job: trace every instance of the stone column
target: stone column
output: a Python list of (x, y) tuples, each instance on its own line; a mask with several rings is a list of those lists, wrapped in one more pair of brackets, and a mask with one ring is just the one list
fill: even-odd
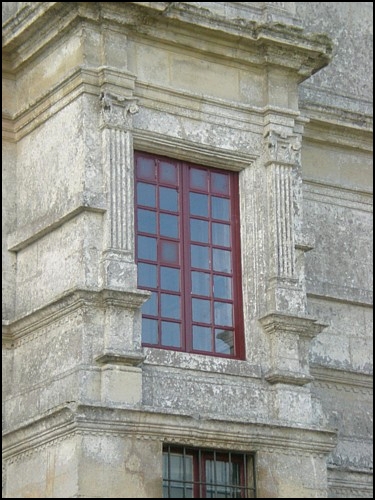
[(142, 374), (140, 365), (144, 359), (141, 346), (141, 332), (140, 307), (150, 294), (145, 291), (137, 290), (137, 274), (134, 253), (134, 178), (132, 126), (132, 116), (138, 111), (137, 100), (130, 96), (121, 96), (104, 90), (101, 95), (101, 120), (103, 148), (103, 165), (105, 174), (108, 208), (104, 225), (104, 246), (102, 260), (102, 285), (104, 290), (103, 301), (105, 305), (104, 332), (104, 350), (95, 360), (102, 365), (102, 400), (112, 403), (140, 404), (142, 394)]
[[(245, 227), (245, 246), (251, 249), (243, 269), (250, 269), (245, 284), (245, 295), (252, 297), (244, 303), (251, 308), (250, 315), (255, 319), (252, 329), (258, 337), (253, 344), (258, 346), (258, 354), (265, 371), (265, 379), (273, 386), (271, 402), (271, 411), (276, 419), (297, 421), (307, 424), (313, 417), (310, 389), (303, 386), (312, 381), (309, 369), (309, 347), (311, 340), (326, 326), (317, 323), (315, 319), (307, 316), (304, 262), (303, 252), (311, 248), (303, 239), (302, 187), (300, 158), (303, 124), (298, 111), (268, 107), (264, 115), (264, 139), (263, 148), (257, 164), (244, 174), (246, 188), (245, 209), (250, 218)], [(261, 328), (256, 326), (256, 319)]]

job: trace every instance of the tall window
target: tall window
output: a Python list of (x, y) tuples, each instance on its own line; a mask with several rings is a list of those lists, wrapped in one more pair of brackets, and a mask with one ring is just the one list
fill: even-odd
[(255, 498), (255, 487), (254, 456), (240, 453), (222, 452), (211, 450), (204, 450), (166, 445), (163, 451), (163, 498)]
[(203, 353), (225, 357), (244, 358), (244, 349), (240, 269), (238, 197), (238, 182), (237, 173), (203, 167), (143, 153), (136, 153), (136, 228), (137, 236), (136, 249), (138, 269), (138, 287), (152, 291), (152, 296), (144, 305), (142, 311), (143, 323), (142, 327), (143, 345), (190, 352)]

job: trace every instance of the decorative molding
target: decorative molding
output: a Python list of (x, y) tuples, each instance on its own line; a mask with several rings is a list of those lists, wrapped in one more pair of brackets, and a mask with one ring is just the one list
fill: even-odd
[(313, 381), (313, 377), (303, 372), (299, 373), (285, 370), (271, 370), (265, 374), (265, 379), (271, 384), (275, 384), (277, 383), (294, 385), (301, 386), (305, 385)]
[(259, 319), (259, 321), (265, 331), (271, 335), (279, 333), (279, 332), (296, 334), (300, 337), (313, 338), (324, 330), (328, 325), (319, 323), (315, 319), (304, 316), (304, 317), (275, 312), (271, 312)]
[(4, 459), (8, 462), (21, 459), (23, 455), (37, 452), (40, 447), (51, 446), (58, 440), (63, 440), (75, 435), (116, 436), (123, 438), (127, 436), (144, 440), (152, 440), (198, 446), (250, 451), (267, 450), (280, 450), (284, 453), (298, 456), (305, 453), (307, 456), (327, 454), (336, 446), (336, 432), (326, 429), (293, 427), (255, 422), (240, 423), (232, 421), (229, 427), (227, 421), (188, 417), (169, 413), (165, 414), (130, 408), (125, 409), (88, 406), (72, 403), (67, 406), (54, 409), (36, 420), (32, 420), (23, 427), (5, 432), (3, 437), (4, 451)]
[(292, 166), (300, 165), (301, 161), (301, 150), (302, 146), (300, 138), (298, 136), (294, 135), (289, 136), (285, 134), (279, 134), (272, 130), (266, 132), (265, 138), (266, 142), (266, 147), (268, 151), (268, 161), (266, 162), (266, 166), (273, 163), (276, 163), (280, 165)]
[(326, 183), (326, 182), (308, 178), (303, 178), (303, 194), (304, 200), (333, 205), (373, 213), (373, 195), (372, 191), (366, 191), (333, 184)]
[(355, 392), (356, 388), (360, 389), (373, 390), (373, 375), (370, 374), (339, 369), (327, 366), (319, 365), (311, 362), (310, 366), (310, 370), (315, 379), (314, 384), (322, 384), (327, 387), (331, 386), (339, 389), (343, 389), (343, 386), (347, 386)]
[(116, 131), (122, 130), (126, 131), (132, 128), (132, 115), (136, 114), (139, 110), (137, 98), (133, 98), (112, 94), (108, 92), (102, 92), (100, 96), (101, 108), (102, 127), (116, 128)]
[[(51, 2), (40, 2), (37, 8), (24, 9), (24, 15), (16, 15), (7, 20), (3, 28), (3, 45), (8, 71), (16, 71), (31, 58), (65, 34), (69, 27), (83, 20), (91, 23), (100, 21), (119, 25), (125, 29), (129, 26), (144, 36), (167, 39), (176, 44), (175, 31), (191, 30), (192, 25), (195, 31), (205, 36), (218, 51), (228, 51), (227, 42), (238, 44), (239, 38), (247, 50), (242, 59), (248, 63), (250, 49), (256, 62), (262, 64), (280, 64), (280, 52), (284, 65), (305, 77), (323, 67), (331, 60), (332, 44), (327, 36), (306, 34), (301, 28), (277, 22), (258, 22), (218, 15), (208, 10), (196, 7), (187, 2), (177, 2), (167, 15), (161, 17), (160, 12), (166, 8), (158, 6), (158, 2), (152, 3), (137, 2), (101, 4), (89, 3), (70, 4)], [(195, 36), (190, 42), (192, 48), (197, 49), (201, 36)], [(236, 51), (237, 57), (241, 60), (242, 51)]]
[(111, 364), (116, 365), (132, 366), (136, 367), (140, 366), (143, 362), (145, 358), (143, 352), (136, 353), (136, 351), (132, 351), (128, 353), (124, 353), (106, 352), (96, 357), (95, 360), (98, 364), (103, 365)]
[(295, 278), (295, 258), (294, 227), (293, 198), (292, 181), (290, 167), (278, 163), (268, 172), (271, 177), (272, 191), (270, 194), (270, 202), (275, 230), (276, 262), (276, 272), (278, 278)]
[(133, 129), (134, 149), (157, 154), (170, 155), (179, 159), (197, 163), (198, 164), (238, 171), (242, 170), (252, 165), (256, 159), (255, 155), (214, 147), (169, 136), (155, 132), (141, 129)]
[(103, 213), (107, 210), (104, 195), (85, 191), (78, 194), (69, 200), (67, 206), (60, 208), (58, 212), (52, 215), (48, 215), (21, 228), (8, 236), (8, 250), (16, 252), (25, 248), (39, 239), (57, 229), (70, 220), (84, 212), (90, 212)]
[(369, 308), (373, 309), (373, 291), (347, 287), (341, 287), (337, 285), (326, 282), (317, 282), (315, 279), (314, 283), (311, 279), (306, 279), (307, 297), (311, 300), (319, 300), (336, 302)]
[(59, 320), (65, 321), (64, 317), (85, 306), (102, 308), (111, 306), (134, 310), (139, 308), (149, 297), (149, 292), (142, 290), (125, 290), (106, 289), (94, 290), (74, 289), (68, 291), (48, 304), (22, 316), (5, 325), (6, 342), (26, 340), (26, 336), (32, 334), (36, 335), (36, 330)]
[(371, 470), (352, 469), (337, 467), (328, 464), (328, 477), (327, 475), (329, 491), (333, 494), (343, 498), (373, 498), (373, 471)]
[(265, 380), (272, 384), (285, 384), (301, 386), (310, 383), (313, 379), (309, 372), (309, 362), (308, 358), (309, 344), (312, 338), (313, 338), (324, 329), (326, 325), (320, 324), (316, 320), (309, 318), (277, 313), (271, 313), (259, 319), (264, 331), (270, 335), (270, 344), (271, 356), (270, 360), (271, 368), (265, 375)]

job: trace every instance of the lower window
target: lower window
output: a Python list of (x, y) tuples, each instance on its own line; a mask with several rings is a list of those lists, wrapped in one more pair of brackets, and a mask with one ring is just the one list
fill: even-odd
[(163, 498), (255, 498), (255, 483), (254, 456), (241, 453), (211, 450), (205, 450), (167, 445), (163, 451)]

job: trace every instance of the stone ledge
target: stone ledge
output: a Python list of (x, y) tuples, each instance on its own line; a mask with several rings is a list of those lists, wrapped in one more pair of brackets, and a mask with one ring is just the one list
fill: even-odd
[(30, 421), (23, 427), (10, 430), (3, 435), (4, 459), (12, 461), (22, 454), (36, 452), (38, 447), (47, 445), (58, 439), (65, 438), (74, 433), (82, 435), (116, 435), (123, 437), (130, 435), (140, 439), (205, 447), (216, 447), (249, 451), (257, 451), (265, 448), (271, 452), (295, 455), (323, 455), (329, 453), (336, 446), (336, 432), (325, 428), (295, 427), (259, 422), (241, 422), (213, 419), (195, 418), (178, 414), (161, 413), (144, 409), (112, 409), (102, 406), (88, 406), (75, 402), (54, 409), (37, 419)]
[(134, 352), (125, 353), (127, 352), (120, 353), (110, 352), (106, 352), (94, 358), (96, 362), (101, 365), (117, 365), (138, 367), (142, 364), (145, 358), (142, 351), (138, 353)]
[(316, 382), (324, 382), (330, 384), (337, 384), (357, 387), (369, 389), (373, 389), (373, 375), (371, 374), (349, 371), (327, 366), (319, 365), (315, 363), (310, 363), (310, 370)]
[(54, 214), (48, 215), (21, 228), (8, 236), (8, 251), (16, 252), (25, 248), (39, 239), (53, 231), (80, 214), (84, 212), (92, 212), (103, 213), (107, 210), (105, 196), (101, 194), (88, 192), (83, 192), (78, 194), (69, 201), (69, 205), (64, 207)]
[(17, 341), (26, 335), (31, 334), (37, 329), (42, 327), (76, 310), (85, 306), (96, 307), (106, 307), (110, 306), (133, 309), (139, 308), (150, 296), (150, 292), (143, 290), (132, 290), (107, 288), (105, 289), (92, 290), (86, 289), (72, 289), (63, 294), (44, 306), (29, 312), (20, 317), (6, 323), (3, 327), (7, 347)]
[(307, 384), (313, 381), (314, 379), (313, 377), (305, 373), (301, 372), (302, 373), (293, 372), (285, 370), (271, 370), (265, 374), (265, 379), (271, 384), (278, 384), (276, 383), (302, 386)]

